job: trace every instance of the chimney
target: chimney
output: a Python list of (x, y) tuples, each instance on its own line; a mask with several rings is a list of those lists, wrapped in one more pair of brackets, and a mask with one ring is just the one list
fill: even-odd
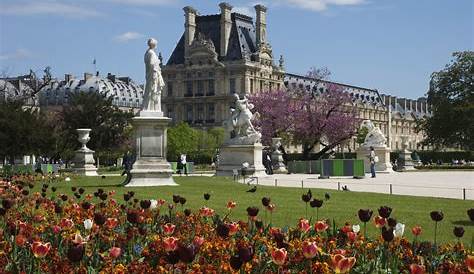
[(219, 6), (221, 10), (220, 29), (220, 56), (224, 57), (225, 56), (227, 55), (227, 51), (228, 47), (230, 34), (232, 25), (231, 17), (231, 13), (232, 7), (231, 5), (225, 2), (221, 2)]
[(259, 4), (254, 7), (256, 12), (256, 40), (257, 46), (261, 46), (259, 45), (262, 44), (266, 43), (266, 13), (267, 9), (264, 5)]
[(84, 81), (86, 81), (92, 77), (94, 75), (90, 73), (85, 72), (87, 73), (84, 73)]
[(70, 80), (74, 79), (74, 76), (71, 74), (65, 74), (65, 82), (69, 82)]
[(183, 9), (185, 13), (185, 56), (187, 56), (189, 47), (194, 39), (196, 27), (196, 23), (195, 21), (197, 13), (197, 12), (194, 8), (190, 6), (187, 6), (183, 8)]

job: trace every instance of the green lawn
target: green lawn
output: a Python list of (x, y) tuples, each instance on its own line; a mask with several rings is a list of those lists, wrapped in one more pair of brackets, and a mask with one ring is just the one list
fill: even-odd
[[(230, 179), (219, 177), (174, 177), (179, 186), (147, 187), (128, 188), (119, 186), (124, 177), (111, 176), (103, 179), (99, 177), (72, 177), (70, 182), (55, 183), (59, 193), (71, 193), (71, 186), (85, 187), (86, 193), (92, 193), (99, 187), (108, 190), (114, 190), (118, 193), (116, 197), (121, 203), (123, 198), (122, 194), (132, 190), (136, 192), (136, 197), (142, 199), (163, 199), (172, 202), (172, 194), (178, 194), (188, 199), (184, 208), (197, 209), (207, 204), (219, 214), (226, 212), (225, 206), (228, 200), (234, 200), (237, 204), (232, 217), (246, 220), (246, 207), (251, 206), (261, 206), (261, 197), (270, 197), (272, 202), (276, 204), (276, 209), (273, 215), (273, 223), (278, 226), (294, 226), (299, 218), (305, 216), (305, 205), (300, 196), (308, 189), (259, 186), (255, 193), (247, 193), (249, 186), (234, 182)], [(474, 202), (451, 199), (416, 197), (368, 193), (335, 191), (323, 189), (312, 189), (313, 196), (324, 200), (324, 193), (329, 193), (332, 197), (319, 209), (319, 218), (325, 218), (334, 219), (338, 225), (348, 222), (353, 223), (360, 223), (356, 212), (361, 208), (369, 208), (374, 210), (374, 217), (380, 205), (388, 205), (394, 209), (392, 215), (400, 222), (406, 224), (405, 235), (412, 239), (411, 226), (420, 225), (424, 231), (420, 239), (433, 240), (434, 222), (431, 221), (429, 213), (433, 210), (442, 210), (445, 218), (439, 225), (439, 240), (444, 241), (451, 241), (455, 239), (452, 232), (454, 225), (465, 227), (464, 243), (470, 244), (474, 234), (474, 223), (470, 222), (466, 212), (468, 208), (474, 207)], [(368, 226), (369, 235), (374, 236), (378, 231), (371, 222)], [(211, 199), (206, 203), (202, 195), (207, 192), (211, 194)], [(308, 206), (308, 212), (315, 216), (316, 211)], [(264, 213), (261, 209), (259, 216), (264, 219)]]

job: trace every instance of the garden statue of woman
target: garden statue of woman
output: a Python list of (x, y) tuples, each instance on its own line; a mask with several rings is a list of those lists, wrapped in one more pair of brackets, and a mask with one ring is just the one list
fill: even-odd
[(157, 44), (157, 40), (150, 38), (147, 43), (149, 47), (145, 54), (144, 59), (146, 70), (146, 80), (144, 96), (143, 103), (141, 109), (143, 111), (161, 112), (161, 93), (163, 89), (165, 84), (161, 74), (160, 61), (157, 55), (154, 50)]

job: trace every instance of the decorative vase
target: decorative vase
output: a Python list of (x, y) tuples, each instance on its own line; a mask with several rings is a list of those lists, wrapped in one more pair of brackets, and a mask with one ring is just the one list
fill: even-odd
[(91, 129), (87, 129), (83, 128), (84, 129), (76, 129), (76, 130), (78, 133), (78, 139), (77, 139), (81, 144), (81, 150), (85, 150), (86, 151), (90, 150), (86, 145), (89, 140), (90, 140), (90, 136), (89, 136)]

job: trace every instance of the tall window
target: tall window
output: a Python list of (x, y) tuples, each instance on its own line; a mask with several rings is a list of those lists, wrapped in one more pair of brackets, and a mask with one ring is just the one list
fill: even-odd
[(186, 92), (185, 97), (192, 97), (193, 95), (193, 85), (192, 81), (187, 81), (186, 84)]
[(173, 105), (167, 105), (167, 116), (173, 119), (173, 121), (175, 117), (174, 116), (174, 109)]
[(208, 81), (208, 90), (207, 95), (210, 96), (214, 95), (215, 94), (214, 79), (213, 81), (212, 79)]
[(203, 81), (197, 81), (197, 91), (196, 96), (203, 96), (204, 94), (204, 86)]
[(186, 109), (185, 107), (186, 113), (186, 120), (188, 123), (192, 123), (193, 119), (193, 106), (191, 105), (186, 105)]
[(231, 80), (230, 78), (230, 89), (229, 89), (231, 94), (232, 94), (236, 93), (236, 80), (232, 78)]
[(167, 96), (172, 96), (173, 94), (173, 82), (168, 82), (167, 85)]
[(197, 107), (197, 118), (196, 122), (198, 123), (202, 123), (204, 120), (204, 104), (198, 104)]
[(207, 110), (207, 119), (206, 119), (208, 123), (213, 123), (215, 120), (215, 105), (214, 103), (210, 103), (209, 105), (208, 103)]

